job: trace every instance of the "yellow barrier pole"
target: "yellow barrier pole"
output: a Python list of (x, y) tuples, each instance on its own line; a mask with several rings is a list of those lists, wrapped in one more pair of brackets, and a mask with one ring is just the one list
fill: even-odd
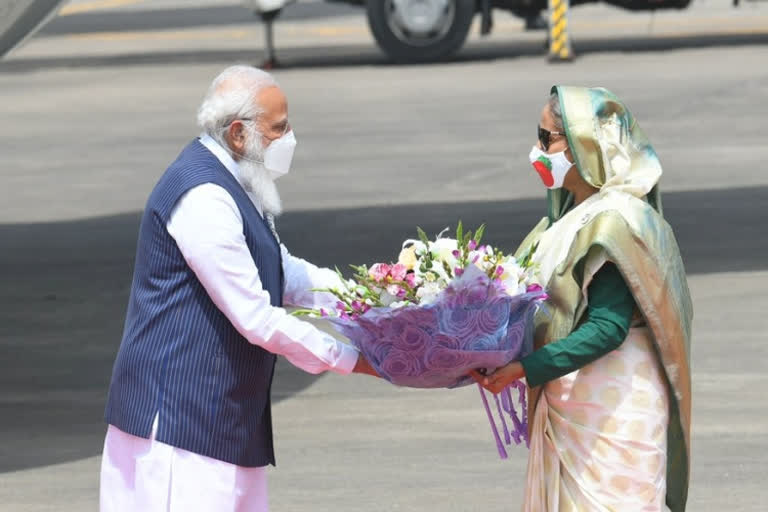
[(573, 58), (573, 52), (569, 35), (568, 18), (570, 0), (548, 0), (549, 8), (549, 52), (548, 57), (550, 62), (558, 62), (571, 61)]

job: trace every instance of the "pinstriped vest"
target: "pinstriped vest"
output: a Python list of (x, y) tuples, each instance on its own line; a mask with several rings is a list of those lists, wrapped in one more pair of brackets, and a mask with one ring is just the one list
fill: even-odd
[(264, 289), (269, 292), (272, 306), (282, 306), (283, 275), (280, 248), (268, 225), (232, 174), (196, 139), (186, 147), (161, 178), (150, 196), (141, 221), (132, 287), (122, 341), (114, 367), (105, 414), (105, 421), (123, 431), (139, 437), (149, 438), (154, 417), (160, 414), (156, 440), (182, 449), (244, 467), (256, 467), (274, 464), (270, 403), (270, 391), (276, 357), (243, 338), (214, 304), (186, 262), (166, 227), (173, 207), (186, 191), (205, 183), (214, 183), (226, 189), (238, 206), (243, 220), (246, 242), (256, 264)]

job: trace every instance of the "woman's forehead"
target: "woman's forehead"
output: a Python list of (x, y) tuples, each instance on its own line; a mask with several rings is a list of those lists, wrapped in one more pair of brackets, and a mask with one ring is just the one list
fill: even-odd
[(554, 118), (548, 105), (545, 105), (542, 109), (540, 119), (540, 123), (543, 128), (547, 129), (551, 128), (553, 130), (555, 125)]

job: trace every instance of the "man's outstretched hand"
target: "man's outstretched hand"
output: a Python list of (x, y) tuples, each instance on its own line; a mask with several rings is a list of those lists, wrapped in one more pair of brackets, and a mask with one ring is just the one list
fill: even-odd
[(363, 355), (362, 352), (358, 358), (357, 362), (353, 370), (353, 373), (357, 373), (369, 375), (376, 377), (380, 377), (380, 376)]

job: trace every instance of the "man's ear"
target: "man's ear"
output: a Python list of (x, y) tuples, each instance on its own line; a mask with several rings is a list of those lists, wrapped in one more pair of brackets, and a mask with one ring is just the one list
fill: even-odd
[(227, 132), (227, 141), (234, 152), (239, 155), (243, 154), (244, 148), (245, 150), (246, 136), (243, 122), (238, 121), (234, 121), (230, 126)]

